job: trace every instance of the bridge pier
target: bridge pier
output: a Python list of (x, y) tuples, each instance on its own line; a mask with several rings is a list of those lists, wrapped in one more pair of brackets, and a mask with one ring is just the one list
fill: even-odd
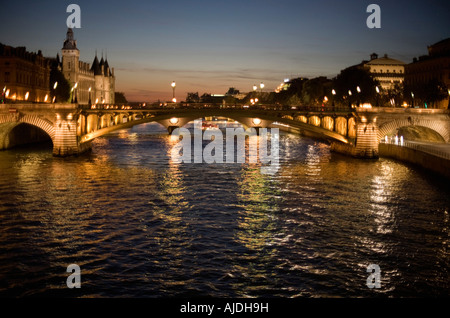
[(73, 118), (71, 113), (65, 116), (57, 115), (57, 119), (55, 123), (55, 134), (53, 140), (53, 156), (63, 157), (75, 155), (78, 155), (91, 149), (91, 142), (86, 142), (81, 144), (77, 135), (77, 121)]
[(180, 128), (177, 126), (168, 126), (168, 129), (167, 127), (169, 135), (171, 135), (175, 129)]
[(352, 145), (351, 143), (346, 144), (338, 142), (332, 142), (331, 146), (331, 150), (340, 153), (358, 158), (365, 159), (379, 159), (379, 153), (378, 126), (376, 122), (377, 119), (376, 116), (368, 115), (357, 117), (355, 125), (355, 133), (356, 131), (355, 141)]
[(365, 121), (363, 117), (363, 122), (357, 122), (356, 127), (356, 136), (355, 153), (355, 157), (361, 158), (365, 158), (374, 159), (379, 158), (378, 139), (378, 127), (376, 123), (373, 119), (369, 122)]

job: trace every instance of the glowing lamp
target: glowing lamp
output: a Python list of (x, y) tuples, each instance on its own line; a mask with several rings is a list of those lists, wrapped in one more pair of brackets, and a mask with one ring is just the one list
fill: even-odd
[(257, 126), (261, 124), (262, 120), (258, 118), (255, 118), (252, 120), (253, 124)]

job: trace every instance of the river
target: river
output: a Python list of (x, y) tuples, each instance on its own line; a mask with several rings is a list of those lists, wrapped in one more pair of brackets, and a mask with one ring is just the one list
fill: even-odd
[[(200, 297), (394, 297), (449, 296), (449, 233), (450, 191), (449, 181), (420, 169), (391, 160), (359, 160), (331, 153), (328, 145), (309, 138), (283, 133), (280, 138), (280, 167), (276, 174), (262, 174), (259, 164), (244, 163), (204, 164), (180, 164), (172, 162), (170, 153), (175, 142), (159, 124), (145, 124), (93, 140), (93, 152), (72, 158), (57, 158), (52, 156), (51, 144), (19, 148), (0, 152), (0, 297)], [(69, 289), (66, 284), (69, 264), (78, 264), (81, 270), (81, 289)], [(380, 266), (381, 288), (369, 288), (367, 267), (371, 264)]]

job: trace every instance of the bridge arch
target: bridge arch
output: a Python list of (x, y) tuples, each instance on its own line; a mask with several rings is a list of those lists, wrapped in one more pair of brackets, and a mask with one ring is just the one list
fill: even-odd
[(47, 133), (52, 140), (54, 139), (55, 135), (55, 131), (54, 124), (47, 120), (43, 118), (36, 116), (30, 115), (18, 116), (11, 115), (7, 116), (0, 116), (0, 124), (7, 123), (25, 123), (38, 128), (42, 130)]
[(13, 116), (0, 116), (0, 149), (8, 149), (12, 147), (24, 144), (44, 141), (49, 139), (54, 143), (55, 133), (54, 125), (42, 118), (28, 115), (28, 116), (17, 117)]
[(415, 119), (408, 118), (406, 119), (398, 119), (388, 122), (381, 124), (378, 131), (377, 138), (378, 144), (385, 136), (394, 132), (403, 127), (414, 126), (425, 127), (432, 130), (441, 136), (445, 142), (450, 142), (450, 133), (449, 128), (444, 125), (440, 122), (435, 121), (431, 120)]
[(322, 128), (332, 131), (334, 130), (334, 123), (335, 119), (332, 117), (330, 116), (326, 116), (322, 118)]
[[(325, 120), (327, 122), (324, 127), (321, 116), (316, 115), (305, 117), (306, 123), (303, 118), (294, 115), (286, 117), (281, 114), (269, 114), (263, 111), (241, 110), (238, 112), (228, 109), (204, 109), (200, 110), (194, 109), (184, 110), (183, 109), (173, 112), (162, 112), (136, 118), (123, 113), (114, 116), (115, 125), (101, 129), (98, 125), (96, 131), (89, 131), (80, 138), (80, 143), (84, 143), (101, 136), (117, 130), (130, 128), (136, 125), (153, 122), (159, 123), (166, 127), (169, 131), (176, 127), (181, 127), (190, 122), (200, 118), (209, 117), (222, 117), (229, 118), (238, 122), (243, 125), (244, 129), (252, 127), (268, 127), (275, 123), (285, 125), (282, 130), (287, 130), (296, 133), (305, 134), (328, 140), (348, 143), (347, 134), (340, 134), (334, 130), (334, 121), (333, 116)], [(353, 127), (353, 134), (356, 134), (355, 129), (350, 120), (346, 122)], [(127, 117), (126, 123), (122, 120)], [(177, 120), (170, 120), (175, 117)], [(254, 119), (258, 119), (257, 123)], [(119, 124), (116, 123), (119, 119)], [(349, 131), (346, 127), (346, 132)]]

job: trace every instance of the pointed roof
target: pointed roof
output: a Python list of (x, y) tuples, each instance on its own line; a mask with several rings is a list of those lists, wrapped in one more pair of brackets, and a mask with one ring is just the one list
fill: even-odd
[(109, 66), (107, 59), (106, 58), (104, 65), (104, 76), (109, 76), (110, 71)]
[(95, 72), (94, 73), (94, 75), (100, 75), (102, 74), (100, 64), (98, 60), (97, 55), (96, 55), (94, 60), (92, 64), (91, 71)]
[(66, 39), (64, 42), (63, 49), (74, 50), (78, 50), (76, 46), (76, 40), (74, 40), (74, 37), (73, 30), (70, 28), (69, 27), (66, 35)]

